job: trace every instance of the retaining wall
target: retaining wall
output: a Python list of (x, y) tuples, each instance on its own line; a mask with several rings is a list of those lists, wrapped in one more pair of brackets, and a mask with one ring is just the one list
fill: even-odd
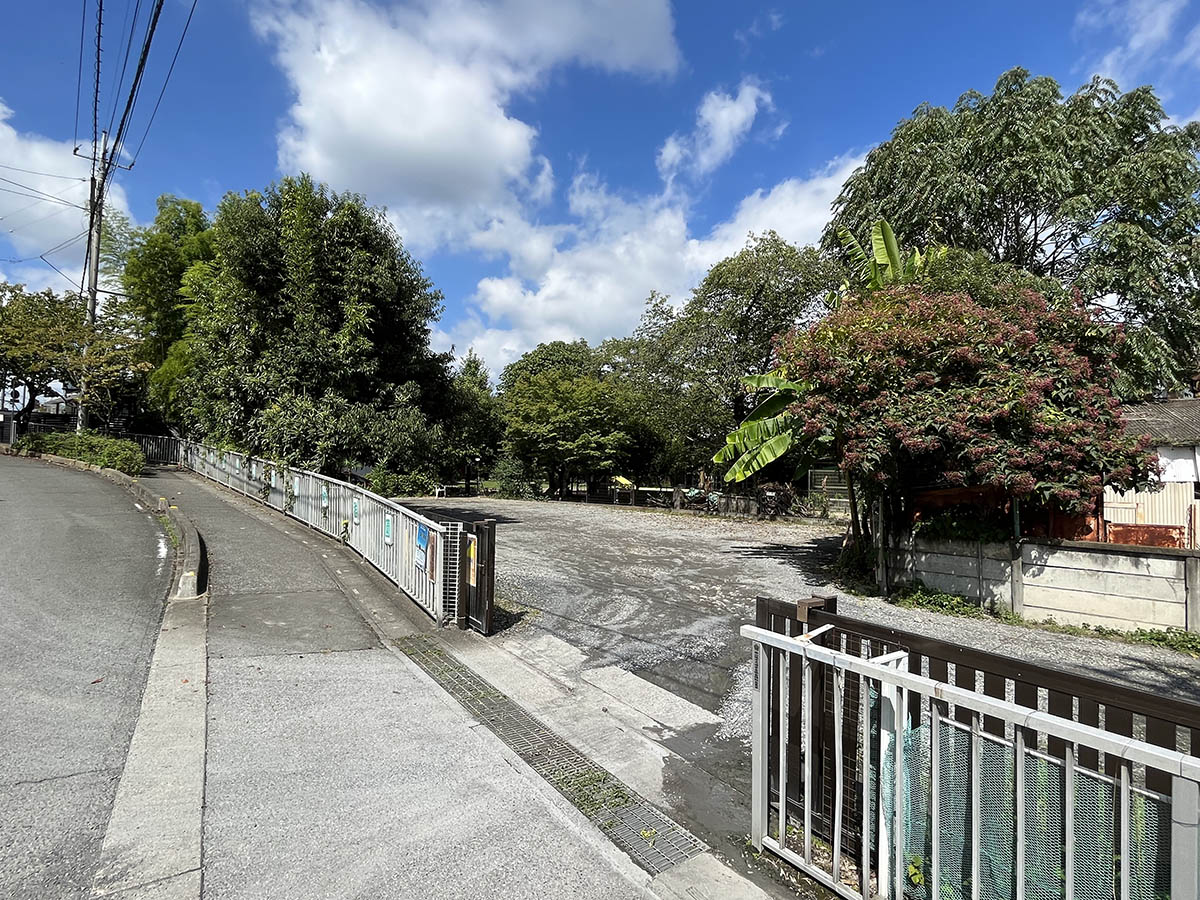
[(1008, 610), (1034, 620), (1052, 619), (1063, 624), (1089, 624), (1121, 629), (1174, 627), (1200, 631), (1200, 551), (1068, 541), (1023, 541), (1011, 544), (928, 540), (906, 537), (881, 556), (880, 586), (893, 587), (920, 581), (931, 588), (965, 596), (994, 609)]

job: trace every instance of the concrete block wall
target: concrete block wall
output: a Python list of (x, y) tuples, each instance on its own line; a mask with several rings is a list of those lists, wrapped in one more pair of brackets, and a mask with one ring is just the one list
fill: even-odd
[(1050, 618), (1061, 624), (1086, 624), (1128, 630), (1138, 628), (1180, 628), (1200, 631), (1200, 552), (1193, 551), (1069, 541), (995, 544), (961, 541), (925, 541), (910, 536), (887, 553), (889, 585), (896, 586), (920, 580), (928, 587), (961, 595), (1038, 621)]
[(911, 583), (919, 580), (932, 589), (960, 595), (983, 603), (986, 608), (1012, 610), (1011, 572), (1012, 568), (1012, 554), (1008, 545), (952, 540), (927, 541), (915, 539), (889, 551), (892, 585)]

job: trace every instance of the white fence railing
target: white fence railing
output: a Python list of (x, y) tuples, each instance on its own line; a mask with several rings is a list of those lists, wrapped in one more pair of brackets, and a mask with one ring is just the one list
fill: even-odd
[[(1033, 900), (1037, 898), (1111, 898), (1115, 900), (1195, 900), (1200, 892), (1200, 758), (908, 672), (909, 653), (901, 651), (872, 659), (813, 642), (829, 625), (796, 637), (746, 625), (740, 633), (753, 641), (752, 842), (777, 854), (843, 897), (920, 898), (924, 900)], [(813, 717), (831, 708), (831, 747), (812, 747)], [(829, 777), (820, 767), (833, 767), (831, 802), (822, 803), (818, 781)], [(789, 779), (800, 779), (800, 811), (789, 807)], [(799, 759), (788, 760), (789, 743), (796, 756), (793, 721), (801, 727)], [(1155, 784), (1169, 783), (1169, 794), (1149, 788), (1147, 773)], [(847, 810), (859, 820), (848, 826)]]
[[(343, 542), (370, 563), (440, 624), (455, 617), (455, 591), (446, 592), (446, 582), (457, 577), (459, 523), (438, 523), (366, 489), (305, 470), (180, 439), (166, 438), (144, 446), (149, 460), (162, 463), (175, 463), (277, 510)], [(176, 442), (178, 457), (169, 458), (170, 440)]]

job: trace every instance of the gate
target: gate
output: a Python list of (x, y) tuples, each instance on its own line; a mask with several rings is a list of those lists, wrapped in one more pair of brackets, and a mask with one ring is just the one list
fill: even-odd
[(486, 636), (492, 632), (495, 590), (495, 520), (488, 519), (481, 522), (461, 523), (462, 533), (461, 537), (458, 596), (459, 600), (458, 626), (464, 629), (468, 627)]
[[(753, 641), (752, 839), (844, 897), (912, 898), (916, 900), (1096, 898), (1196, 900), (1198, 893), (1197, 861), (1200, 853), (1200, 760), (1192, 755), (1197, 708), (1153, 696), (1132, 715), (1120, 705), (1143, 693), (1110, 685), (1102, 703), (1088, 695), (1100, 682), (996, 657), (1017, 671), (1008, 679), (985, 666), (993, 655), (967, 650), (950, 662), (895, 643), (908, 636), (818, 610), (823, 597), (797, 605), (760, 600), (757, 626), (744, 626), (741, 633)], [(1059, 678), (1072, 695), (1021, 677)], [(1098, 708), (1103, 721), (1087, 722)], [(855, 626), (877, 634), (854, 634)]]

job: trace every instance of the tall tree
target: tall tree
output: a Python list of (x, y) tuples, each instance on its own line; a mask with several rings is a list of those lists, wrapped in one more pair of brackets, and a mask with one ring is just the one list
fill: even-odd
[[(192, 265), (184, 275), (184, 295), (191, 302), (187, 335), (190, 368), (185, 376), (186, 420), (194, 432), (287, 461), (331, 469), (381, 460), (409, 459), (407, 447), (428, 431), (427, 418), (437, 416), (449, 384), (448, 357), (430, 351), (430, 325), (440, 315), (442, 299), (381, 212), (356, 195), (338, 194), (304, 176), (285, 178), (262, 193), (228, 194), (219, 205), (211, 232), (213, 260)], [(396, 427), (363, 429), (363, 421), (390, 422)]]
[(743, 250), (715, 264), (682, 307), (676, 309), (664, 295), (652, 294), (635, 337), (644, 343), (643, 355), (651, 369), (672, 375), (708, 394), (710, 398), (727, 408), (731, 421), (740, 421), (749, 407), (743, 376), (772, 368), (775, 337), (822, 315), (826, 296), (843, 281), (844, 273), (832, 257), (810, 247), (798, 248), (771, 231), (750, 237)]
[(1140, 396), (1190, 380), (1200, 364), (1200, 122), (1181, 128), (1168, 125), (1159, 98), (1146, 86), (1122, 94), (1111, 80), (1096, 78), (1065, 99), (1056, 81), (1016, 68), (1001, 76), (992, 94), (965, 92), (952, 109), (925, 104), (895, 128), (890, 139), (870, 152), (863, 166), (846, 181), (822, 241), (835, 249), (841, 228), (860, 235), (884, 217), (906, 241), (981, 251), (991, 258), (1078, 287), (1098, 318), (1130, 327), (1121, 358), (1129, 395)]

